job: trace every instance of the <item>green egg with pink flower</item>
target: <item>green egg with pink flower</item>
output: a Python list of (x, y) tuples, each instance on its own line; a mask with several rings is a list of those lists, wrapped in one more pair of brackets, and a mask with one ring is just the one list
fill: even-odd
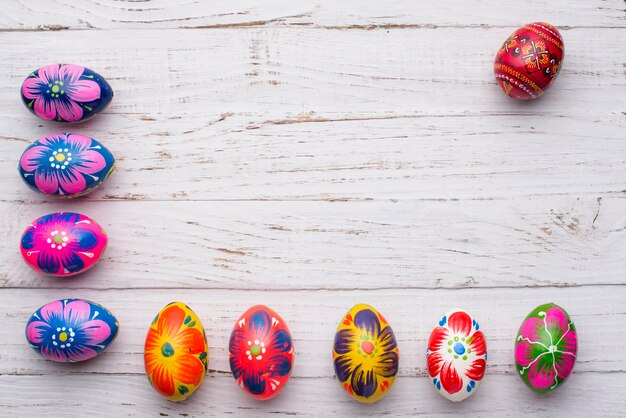
[(21, 95), (23, 103), (36, 116), (44, 120), (63, 122), (80, 122), (92, 118), (105, 109), (110, 103), (114, 94), (112, 88), (105, 78), (89, 68), (74, 64), (50, 64), (32, 71), (24, 81), (21, 88)]
[(568, 379), (572, 372), (576, 361), (578, 344), (577, 333), (573, 322), (567, 312), (561, 307), (553, 303), (548, 303), (536, 307), (527, 316), (522, 323), (515, 340), (515, 363), (518, 374), (524, 383), (533, 391), (540, 394), (549, 393), (559, 387)]

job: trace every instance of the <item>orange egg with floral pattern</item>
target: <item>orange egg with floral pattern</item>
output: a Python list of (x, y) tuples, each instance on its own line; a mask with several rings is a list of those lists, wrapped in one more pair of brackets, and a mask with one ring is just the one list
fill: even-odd
[(363, 403), (375, 403), (388, 393), (394, 382), (398, 371), (399, 359), (399, 351), (393, 330), (384, 317), (373, 307), (363, 304), (357, 304), (342, 319), (336, 332), (333, 349), (333, 359), (335, 371), (340, 384), (351, 397)]
[(203, 327), (197, 315), (185, 304), (181, 302), (172, 302), (162, 309), (154, 319), (149, 329), (145, 344), (144, 353), (145, 369), (151, 384), (156, 391), (168, 400), (176, 402), (184, 400), (196, 391), (204, 381), (208, 358), (208, 348)]

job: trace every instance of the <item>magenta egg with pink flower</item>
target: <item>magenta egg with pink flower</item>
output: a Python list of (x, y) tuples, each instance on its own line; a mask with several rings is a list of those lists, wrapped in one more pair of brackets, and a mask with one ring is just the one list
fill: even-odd
[(88, 194), (101, 186), (113, 171), (115, 166), (115, 159), (112, 153), (101, 143), (95, 139), (84, 135), (73, 133), (61, 133), (44, 137), (29, 145), (23, 153), (18, 164), (19, 175), (30, 188), (45, 195), (63, 197), (76, 197)]
[(43, 216), (33, 221), (26, 229), (22, 236), (20, 245), (23, 258), (32, 269), (41, 274), (60, 277), (72, 276), (89, 270), (100, 260), (107, 246), (108, 239), (104, 229), (92, 219), (79, 213), (59, 212)]
[(34, 70), (24, 81), (21, 88), (22, 101), (30, 111), (41, 119), (62, 122), (80, 122), (91, 118), (104, 110), (110, 103), (113, 97), (113, 89), (103, 76), (86, 67), (72, 64), (50, 64)]
[(119, 323), (116, 317), (107, 309), (96, 303), (80, 299), (64, 299), (51, 302), (43, 306), (32, 314), (26, 325), (26, 337), (29, 345), (44, 358), (56, 362), (80, 362), (96, 357), (116, 338), (119, 330)]

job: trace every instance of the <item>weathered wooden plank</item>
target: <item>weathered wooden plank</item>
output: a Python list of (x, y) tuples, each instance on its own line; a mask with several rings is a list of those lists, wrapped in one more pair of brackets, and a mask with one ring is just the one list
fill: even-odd
[[(46, 204), (0, 203), (0, 222), (6, 238), (0, 242), (0, 259), (11, 260), (2, 266), (0, 277), (4, 287), (101, 288), (190, 288), (281, 289), (328, 289), (511, 287), (542, 286), (584, 286), (594, 284), (624, 284), (626, 260), (623, 256), (626, 228), (626, 198), (566, 198), (550, 196), (544, 197), (486, 201), (312, 202), (156, 202), (108, 202), (68, 201)], [(79, 211), (92, 217), (108, 231), (111, 240), (104, 258), (93, 270), (77, 277), (61, 280), (39, 276), (19, 259), (17, 248), (23, 229), (38, 216), (58, 210)]]
[[(63, 374), (143, 374), (143, 346), (147, 329), (157, 312), (169, 302), (179, 300), (188, 304), (199, 316), (205, 328), (210, 351), (209, 370), (218, 375), (230, 373), (227, 355), (228, 338), (238, 316), (249, 306), (260, 303), (267, 304), (281, 314), (291, 330), (296, 351), (294, 377), (320, 377), (331, 378), (334, 374), (330, 353), (336, 327), (349, 308), (360, 302), (370, 303), (383, 313), (393, 328), (397, 338), (401, 355), (399, 375), (427, 377), (425, 353), (426, 342), (433, 327), (448, 308), (461, 307), (469, 311), (479, 320), (486, 337), (489, 351), (488, 375), (506, 375), (516, 379), (513, 362), (513, 342), (521, 321), (536, 305), (552, 301), (567, 309), (577, 327), (580, 348), (575, 371), (581, 380), (590, 372), (617, 373), (626, 371), (626, 363), (620, 344), (611, 344), (615, 336), (626, 335), (626, 311), (623, 301), (626, 296), (626, 285), (576, 288), (471, 289), (448, 290), (440, 289), (418, 290), (320, 291), (243, 291), (173, 289), (148, 291), (139, 289), (111, 290), (51, 290), (1, 289), (0, 296), (4, 302), (0, 335), (3, 345), (3, 361), (0, 365), (0, 374), (38, 375)], [(23, 335), (26, 321), (34, 311), (45, 303), (64, 297), (80, 297), (103, 304), (119, 318), (121, 329), (118, 338), (100, 358), (79, 364), (63, 365), (43, 360), (27, 344)]]
[[(288, 117), (269, 114), (209, 115), (194, 114), (174, 119), (165, 115), (104, 115), (102, 119), (78, 129), (103, 141), (117, 156), (117, 170), (102, 189), (86, 197), (89, 201), (119, 199), (156, 200), (227, 200), (260, 199), (266, 200), (409, 199), (437, 200), (500, 199), (531, 196), (608, 197), (618, 195), (625, 189), (626, 151), (624, 144), (625, 121), (613, 119), (610, 114), (601, 119), (589, 115), (549, 117), (533, 114), (496, 113), (439, 116), (433, 115), (384, 113), (331, 115), (312, 114)], [(45, 198), (27, 188), (20, 178), (16, 168), (19, 157), (29, 142), (59, 128), (40, 124), (27, 118), (6, 118), (1, 121), (0, 183), (3, 190), (0, 200), (13, 201), (44, 202)]]
[[(207, 115), (278, 110), (279, 114), (336, 113), (367, 113), (380, 112), (446, 114), (493, 112), (514, 113), (587, 115), (588, 119), (614, 114), (613, 118), (623, 122), (626, 99), (620, 93), (626, 84), (623, 74), (623, 57), (626, 53), (626, 29), (573, 29), (564, 31), (566, 54), (563, 70), (548, 96), (533, 103), (520, 103), (509, 98), (495, 85), (492, 63), (498, 48), (509, 33), (510, 28), (453, 28), (374, 31), (330, 31), (322, 29), (290, 28), (279, 29), (254, 28), (242, 30), (165, 31), (161, 30), (71, 31), (0, 34), (5, 54), (12, 57), (4, 66), (5, 77), (0, 78), (0, 109), (5, 117), (29, 116), (19, 97), (19, 85), (34, 67), (52, 62), (69, 62), (82, 64), (99, 71), (111, 81), (117, 95), (107, 112), (148, 114), (161, 113), (165, 116), (186, 118), (191, 112)], [(30, 125), (38, 121), (30, 116)]]
[(161, 398), (150, 387), (144, 376), (72, 375), (18, 376), (0, 376), (0, 408), (12, 416), (46, 416), (51, 410), (62, 411), (65, 416), (109, 417), (113, 416), (146, 417), (162, 416), (167, 417), (248, 416), (252, 417), (284, 415), (295, 416), (335, 416), (350, 417), (375, 416), (440, 416), (459, 415), (490, 416), (521, 416), (530, 415), (540, 417), (569, 416), (573, 417), (594, 416), (620, 417), (626, 405), (622, 395), (626, 389), (624, 372), (611, 374), (589, 373), (573, 376), (564, 387), (548, 396), (535, 395), (514, 375), (488, 376), (474, 396), (460, 404), (452, 403), (435, 394), (428, 378), (399, 377), (386, 398), (373, 405), (359, 404), (347, 397), (333, 378), (292, 378), (285, 390), (274, 400), (267, 402), (253, 401), (240, 391), (230, 376), (211, 376), (191, 398), (181, 403), (172, 403)]
[(624, 27), (623, 4), (618, 0), (603, 1), (597, 0), (559, 2), (544, 0), (532, 0), (521, 3), (503, 4), (496, 0), (473, 1), (470, 6), (462, 0), (451, 0), (444, 2), (420, 2), (417, 8), (416, 3), (408, 0), (385, 2), (351, 0), (347, 1), (318, 0), (313, 2), (290, 2), (270, 0), (261, 3), (248, 0), (221, 2), (198, 2), (186, 0), (153, 0), (149, 2), (102, 0), (76, 0), (69, 2), (58, 0), (5, 0), (0, 18), (0, 29), (35, 30), (137, 28), (175, 28), (262, 26), (308, 26), (345, 29), (413, 27), (418, 25), (463, 27), (469, 25), (518, 25), (539, 19), (549, 19), (561, 25), (578, 26)]

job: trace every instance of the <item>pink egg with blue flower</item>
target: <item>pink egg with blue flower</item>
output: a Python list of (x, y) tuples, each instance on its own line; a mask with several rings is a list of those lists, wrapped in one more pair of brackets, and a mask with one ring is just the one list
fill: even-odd
[(433, 329), (428, 342), (427, 355), (427, 369), (433, 386), (438, 393), (447, 399), (456, 402), (464, 400), (475, 393), (483, 379), (486, 367), (487, 355), (487, 349), (485, 337), (479, 323), (474, 317), (464, 310), (456, 309), (449, 312), (441, 317), (437, 326)]
[(62, 122), (77, 122), (89, 119), (101, 112), (109, 105), (113, 97), (113, 90), (104, 77), (89, 68), (72, 64), (51, 64), (33, 71), (22, 84), (21, 91), (22, 101), (30, 111), (41, 119)]
[(18, 168), (21, 177), (30, 188), (45, 195), (64, 197), (76, 197), (88, 194), (101, 186), (112, 172), (115, 166), (115, 159), (112, 153), (102, 144), (94, 138), (74, 133), (63, 133), (46, 136), (29, 145), (21, 156)]
[(50, 213), (41, 217), (32, 222), (26, 229), (21, 238), (21, 254), (28, 265), (37, 272), (46, 275), (61, 277), (73, 276), (91, 269), (99, 260), (105, 251), (108, 240), (104, 229), (92, 219), (82, 214), (66, 212)]
[(26, 337), (30, 346), (45, 359), (57, 362), (78, 362), (87, 360), (97, 356), (116, 338), (119, 330), (119, 324), (115, 316), (101, 305), (83, 299), (65, 299), (51, 302), (43, 306), (33, 313), (26, 326)]

